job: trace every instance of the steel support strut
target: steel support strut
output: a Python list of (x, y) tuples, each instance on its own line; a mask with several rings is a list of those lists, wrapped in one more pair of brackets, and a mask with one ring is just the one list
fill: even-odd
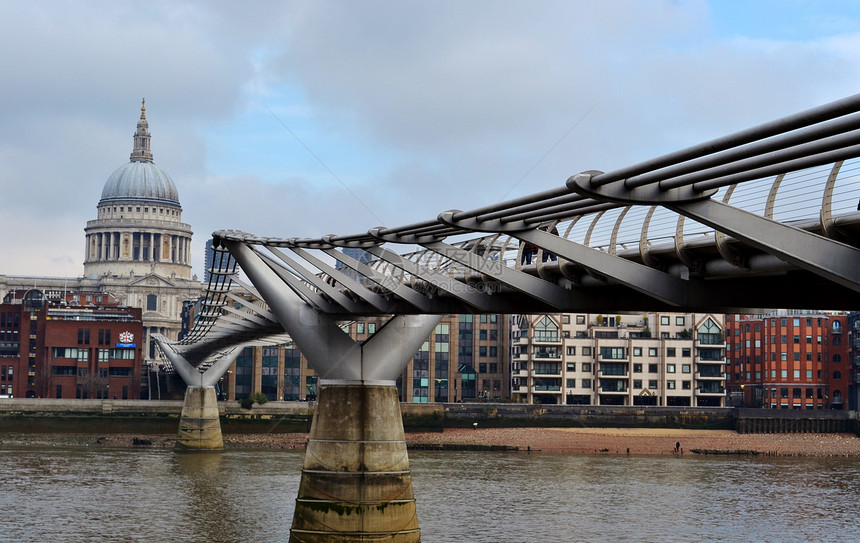
[(734, 237), (792, 264), (816, 274), (854, 291), (860, 291), (860, 250), (845, 244), (711, 200), (702, 200), (665, 206), (673, 211), (696, 220)]

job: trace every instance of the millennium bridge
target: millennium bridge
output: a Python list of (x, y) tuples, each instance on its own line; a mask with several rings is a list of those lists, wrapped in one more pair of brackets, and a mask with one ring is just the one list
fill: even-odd
[[(213, 268), (207, 294), (190, 335), (178, 342), (155, 338), (169, 363), (188, 385), (176, 448), (180, 451), (223, 450), (214, 386), (246, 345), (295, 343), (318, 374), (320, 386), (291, 531), (291, 541), (420, 541), (419, 529), (395, 381), (445, 313), (517, 313), (663, 311), (739, 312), (773, 308), (855, 309), (860, 306), (860, 160), (860, 94), (851, 97), (615, 171), (585, 170), (575, 174), (554, 189), (468, 211), (450, 210), (422, 222), (396, 227), (374, 227), (362, 233), (311, 238), (272, 238), (227, 229), (213, 233)], [(354, 342), (339, 326), (343, 321), (370, 315), (392, 316), (367, 342)], [(366, 262), (346, 255), (343, 248), (361, 249), (373, 256)]]

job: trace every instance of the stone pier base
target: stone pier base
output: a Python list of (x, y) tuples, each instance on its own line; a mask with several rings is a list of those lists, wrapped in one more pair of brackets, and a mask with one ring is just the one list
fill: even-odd
[(298, 543), (379, 541), (394, 542), (420, 542), (420, 535), (397, 389), (392, 385), (344, 384), (321, 384), (307, 447), (291, 532), (290, 541)]
[(182, 410), (177, 439), (174, 450), (178, 452), (211, 451), (223, 451), (223, 441), (216, 395), (214, 387), (193, 387), (189, 386), (186, 391), (184, 403)]

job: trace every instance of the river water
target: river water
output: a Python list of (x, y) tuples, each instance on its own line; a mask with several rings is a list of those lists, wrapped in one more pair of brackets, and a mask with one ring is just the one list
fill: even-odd
[[(857, 511), (860, 504), (860, 459), (695, 456), (667, 457), (584, 456), (512, 453), (412, 451), (410, 457), (423, 542), (493, 542), (645, 541), (661, 543), (679, 541), (857, 541), (860, 537)], [(288, 540), (303, 451), (229, 451), (219, 454), (176, 454), (168, 450), (71, 447), (45, 449), (18, 447), (0, 448), (0, 541), (69, 542), (97, 541), (150, 542), (271, 542)]]

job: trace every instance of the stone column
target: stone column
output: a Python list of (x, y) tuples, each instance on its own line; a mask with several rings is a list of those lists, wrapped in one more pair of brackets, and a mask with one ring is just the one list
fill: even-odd
[(323, 380), (320, 386), (295, 508), (290, 540), (297, 543), (366, 541), (416, 542), (421, 541), (397, 390), (392, 382), (375, 384), (339, 382)]

